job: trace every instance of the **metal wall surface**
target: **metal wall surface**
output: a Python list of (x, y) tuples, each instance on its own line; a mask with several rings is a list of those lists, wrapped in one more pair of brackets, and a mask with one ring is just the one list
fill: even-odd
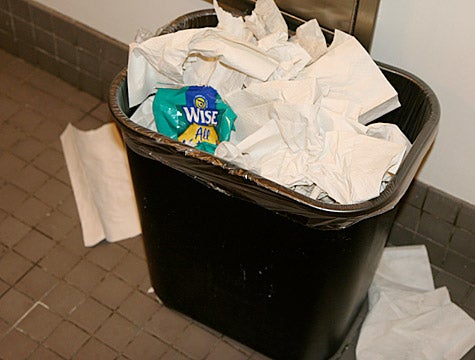
[(352, 33), (354, 26), (355, 16), (358, 6), (358, 0), (275, 0), (276, 3), (281, 10), (305, 20), (316, 18), (320, 24), (320, 25), (329, 29), (334, 29), (336, 28), (346, 32)]
[[(305, 20), (316, 18), (321, 26), (330, 30), (338, 29), (356, 36), (366, 49), (369, 50), (371, 45), (376, 17), (380, 0), (275, 0), (276, 3), (283, 12), (300, 19)], [(252, 9), (256, 0), (218, 0), (219, 4), (224, 5), (244, 11)]]

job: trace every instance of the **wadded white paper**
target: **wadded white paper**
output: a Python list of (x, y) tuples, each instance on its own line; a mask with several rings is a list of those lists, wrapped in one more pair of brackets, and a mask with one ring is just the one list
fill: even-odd
[(298, 76), (302, 78), (316, 77), (323, 86), (327, 85), (329, 89), (328, 98), (348, 100), (361, 107), (361, 113), (359, 117), (359, 123), (366, 124), (400, 106), (396, 92), (389, 83), (370, 56), (358, 41), (354, 37), (336, 29), (334, 39), (327, 52), (315, 62), (307, 67)]
[(109, 123), (95, 130), (82, 131), (69, 124), (60, 137), (80, 218), (84, 244), (88, 246), (93, 246), (105, 239), (111, 243), (141, 234), (141, 229), (125, 149), (119, 132), (115, 124)]
[(337, 30), (332, 43), (328, 48), (323, 33), (315, 19), (300, 26), (293, 37), (289, 39), (287, 26), (282, 15), (273, 0), (257, 0), (254, 11), (247, 17), (235, 17), (214, 3), (219, 22), (216, 28), (189, 29), (151, 39), (139, 44), (135, 43), (130, 46), (128, 77), (128, 88), (131, 107), (145, 101), (133, 121), (154, 130), (153, 115), (150, 109), (151, 98), (145, 99), (157, 87), (196, 85), (208, 85), (214, 87), (237, 115), (230, 141), (221, 143), (216, 150), (215, 155), (314, 198), (328, 198), (343, 204), (358, 203), (378, 196), (382, 188), (382, 182), (387, 182), (394, 175), (411, 144), (396, 126), (385, 124), (365, 125), (399, 106), (396, 92), (366, 51), (355, 38)]
[(356, 351), (357, 360), (378, 360), (382, 359), (401, 360), (411, 359), (428, 360), (458, 360), (475, 345), (475, 321), (450, 300), (449, 293), (445, 287), (434, 289), (430, 265), (425, 246), (408, 246), (402, 247), (386, 248), (369, 292), (369, 312), (361, 329)]

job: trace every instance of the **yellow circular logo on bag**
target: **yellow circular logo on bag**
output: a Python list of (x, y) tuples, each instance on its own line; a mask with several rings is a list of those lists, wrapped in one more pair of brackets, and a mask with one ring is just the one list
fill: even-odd
[(206, 109), (207, 107), (207, 102), (206, 98), (200, 95), (194, 98), (194, 104), (196, 108), (201, 109)]

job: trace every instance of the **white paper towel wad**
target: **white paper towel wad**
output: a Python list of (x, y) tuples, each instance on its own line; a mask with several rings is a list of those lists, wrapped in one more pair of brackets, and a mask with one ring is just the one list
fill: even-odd
[(79, 214), (84, 242), (85, 246), (93, 246), (105, 239), (111, 243), (141, 234), (141, 230), (126, 153), (120, 134), (115, 124), (109, 123), (97, 129), (88, 131), (82, 131), (69, 124), (60, 137)]
[(411, 144), (397, 126), (389, 124), (367, 124), (401, 105), (396, 92), (367, 52), (354, 37), (336, 30), (333, 42), (328, 48), (322, 30), (315, 19), (302, 24), (290, 39), (287, 26), (274, 0), (257, 0), (252, 14), (245, 17), (235, 17), (214, 3), (219, 25), (214, 28), (187, 29), (130, 44), (127, 80), (130, 106), (141, 105), (131, 119), (149, 129), (156, 131), (152, 109), (153, 95), (157, 88), (196, 85), (208, 85), (214, 87), (237, 115), (234, 131), (229, 142), (222, 142), (215, 151), (216, 156), (256, 173), (313, 198), (345, 204), (357, 203), (377, 197), (397, 170)]
[(386, 248), (369, 291), (369, 312), (363, 324), (357, 346), (356, 355), (358, 360), (458, 360), (475, 345), (475, 321), (460, 308), (451, 301), (446, 287), (435, 289), (432, 277), (429, 260), (425, 246), (392, 247)]

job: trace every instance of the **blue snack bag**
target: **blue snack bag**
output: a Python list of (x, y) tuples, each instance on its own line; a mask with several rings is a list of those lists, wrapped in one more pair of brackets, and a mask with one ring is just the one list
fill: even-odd
[(234, 122), (237, 116), (228, 105), (222, 101), (221, 97), (215, 89), (209, 86), (189, 86), (176, 89), (168, 88), (159, 89), (156, 94), (153, 104), (153, 112), (157, 129), (161, 133), (171, 138), (210, 153), (214, 153), (217, 146), (220, 142), (229, 140), (231, 132), (234, 130)]

